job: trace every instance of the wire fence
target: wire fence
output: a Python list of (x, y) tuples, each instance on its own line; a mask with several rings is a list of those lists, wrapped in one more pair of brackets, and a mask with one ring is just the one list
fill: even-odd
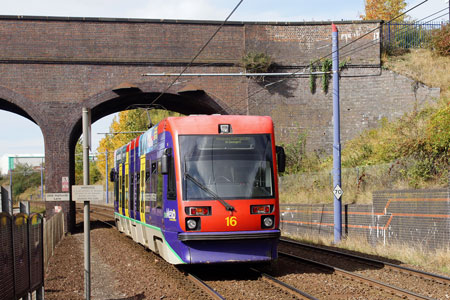
[(383, 39), (382, 41), (383, 47), (404, 48), (404, 49), (415, 48), (423, 48), (428, 46), (434, 30), (440, 29), (449, 22), (442, 22), (434, 23), (426, 22), (424, 23), (389, 23), (383, 24), (382, 30), (383, 34)]
[[(0, 212), (0, 299), (17, 299), (26, 297), (33, 291), (41, 291), (44, 284), (44, 267), (43, 244), (43, 219), (41, 215), (37, 214), (33, 214), (29, 215), (21, 213), (12, 215), (6, 212)], [(38, 300), (43, 298), (37, 296)]]
[[(418, 187), (411, 171), (414, 167), (414, 161), (397, 161), (399, 162), (351, 168), (341, 168), (342, 187), (344, 192), (342, 200), (346, 203), (351, 203), (368, 204), (372, 203), (372, 193), (376, 191), (392, 189), (414, 189)], [(326, 171), (284, 175), (280, 179), (280, 201), (283, 203), (328, 203), (333, 201), (333, 170)], [(444, 188), (449, 184), (445, 175), (448, 171), (443, 174), (442, 180), (434, 182), (435, 188)]]

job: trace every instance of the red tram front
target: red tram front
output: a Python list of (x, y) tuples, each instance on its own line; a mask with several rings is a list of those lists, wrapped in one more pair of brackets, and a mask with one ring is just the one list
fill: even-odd
[(156, 252), (172, 264), (268, 261), (277, 258), (277, 245), (280, 234), (279, 225), (279, 207), (276, 157), (278, 149), (280, 169), (284, 169), (284, 154), (281, 148), (276, 147), (274, 141), (273, 123), (270, 117), (209, 115), (205, 116), (171, 117), (164, 120), (144, 134), (115, 152), (115, 167), (112, 173), (116, 188), (116, 220), (119, 230), (129, 235), (136, 241)]

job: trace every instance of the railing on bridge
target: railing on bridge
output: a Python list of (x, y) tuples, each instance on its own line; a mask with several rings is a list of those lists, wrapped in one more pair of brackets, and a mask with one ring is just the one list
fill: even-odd
[(439, 29), (443, 26), (447, 24), (446, 22), (434, 23), (427, 22), (425, 23), (388, 23), (384, 24), (382, 29), (383, 35), (382, 42), (384, 47), (403, 48), (407, 49), (410, 48), (422, 48), (427, 47), (431, 38), (433, 31)]

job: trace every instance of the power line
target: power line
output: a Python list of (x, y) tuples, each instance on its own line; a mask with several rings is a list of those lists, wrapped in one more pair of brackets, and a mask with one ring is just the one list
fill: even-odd
[(181, 76), (192, 64), (195, 60), (202, 52), (208, 45), (221, 29), (241, 4), (244, 0), (240, 0), (239, 2), (227, 17), (217, 29), (214, 33), (209, 39), (197, 53), (192, 59), (189, 63), (182, 71), (164, 91), (155, 99), (151, 102), (151, 104), (155, 103), (158, 99), (162, 97), (175, 83)]

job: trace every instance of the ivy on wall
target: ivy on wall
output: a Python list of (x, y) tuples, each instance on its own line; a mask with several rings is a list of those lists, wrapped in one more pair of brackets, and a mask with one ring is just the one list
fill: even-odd
[[(331, 76), (332, 64), (332, 60), (328, 58), (321, 60), (317, 62), (310, 62), (310, 90), (313, 95), (316, 91), (316, 81), (317, 75), (312, 73), (316, 72), (318, 68), (323, 73), (321, 76), (322, 87), (322, 91), (326, 94), (328, 93), (329, 83)], [(339, 70), (343, 70), (347, 67), (350, 60), (346, 59), (339, 63)]]

